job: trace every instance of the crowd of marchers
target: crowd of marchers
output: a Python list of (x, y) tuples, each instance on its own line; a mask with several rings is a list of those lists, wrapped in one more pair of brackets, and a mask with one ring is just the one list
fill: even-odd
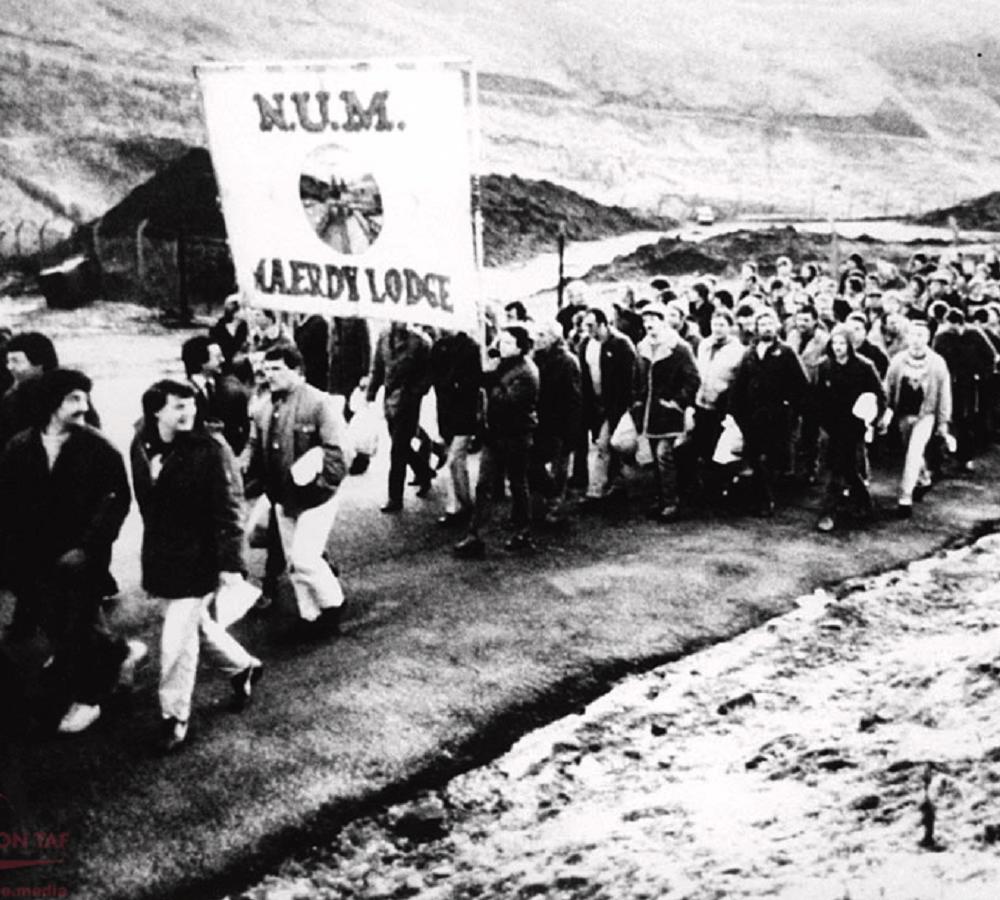
[[(764, 516), (821, 480), (825, 486), (819, 531), (865, 526), (877, 515), (870, 492), (870, 456), (899, 471), (894, 515), (905, 517), (944, 473), (973, 471), (975, 457), (996, 437), (1000, 420), (1000, 263), (994, 253), (973, 259), (951, 250), (937, 259), (917, 254), (902, 268), (853, 256), (835, 272), (815, 261), (795, 267), (788, 258), (745, 264), (737, 280), (656, 278), (604, 304), (586, 302), (577, 283), (552, 319), (533, 319), (519, 301), (487, 317), (484, 335), (393, 323), (374, 339), (365, 320), (307, 317), (292, 326), (270, 311), (245, 308), (234, 294), (217, 323), (179, 348), (185, 376), (158, 380), (143, 393), (127, 458), (104, 436), (85, 373), (61, 367), (52, 341), (38, 331), (3, 335), (5, 388), (0, 403), (0, 585), (14, 596), (13, 615), (0, 644), (0, 678), (21, 688), (2, 691), (5, 721), (33, 718), (38, 728), (72, 734), (90, 727), (113, 692), (130, 684), (149, 654), (145, 643), (114, 633), (106, 612), (118, 589), (110, 570), (111, 550), (134, 498), (142, 518), (142, 586), (160, 602), (158, 746), (168, 752), (186, 742), (202, 642), (230, 677), (236, 710), (248, 705), (265, 665), (228, 631), (250, 607), (265, 615), (282, 577), (289, 581), (302, 633), (320, 637), (338, 634), (345, 599), (337, 564), (328, 552), (344, 478), (364, 474), (383, 428), (389, 433), (386, 515), (403, 513), (407, 482), (424, 499), (443, 481), (447, 504), (436, 522), (456, 535), (453, 553), (464, 559), (481, 558), (494, 504), (510, 496), (508, 552), (531, 553), (537, 528), (561, 528), (573, 515), (629, 504), (630, 493), (645, 497), (650, 517), (667, 524), (711, 510)], [(48, 649), (28, 688), (12, 647), (39, 640)], [(250, 580), (246, 551), (250, 540), (267, 551), (261, 578)], [(654, 491), (629, 491), (643, 467), (651, 469)]]

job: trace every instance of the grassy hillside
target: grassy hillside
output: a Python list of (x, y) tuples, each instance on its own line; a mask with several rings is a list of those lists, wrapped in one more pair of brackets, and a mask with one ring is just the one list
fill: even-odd
[(379, 55), (444, 55), (475, 59), (481, 74), (484, 170), (558, 182), (606, 203), (677, 215), (701, 199), (729, 209), (770, 204), (823, 215), (836, 203), (840, 214), (919, 211), (985, 192), (1000, 182), (1000, 24), (986, 0), (946, 8), (900, 0), (830, 4), (822, 0), (721, 0), (710, 5), (668, 0), (629, 0), (611, 12), (602, 0), (564, 0), (543, 4), (519, 0), (347, 0), (334, 6), (303, 0), (202, 3), (195, 0), (96, 0), (90, 2), (6, 0), (0, 31), (0, 197), (4, 221), (23, 220), (61, 228), (103, 212), (185, 145), (204, 145), (205, 137), (192, 65), (206, 60), (355, 58)]

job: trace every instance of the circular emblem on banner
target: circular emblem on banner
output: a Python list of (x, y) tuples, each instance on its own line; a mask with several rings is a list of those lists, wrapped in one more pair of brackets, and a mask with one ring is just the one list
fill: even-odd
[(355, 161), (347, 150), (337, 145), (325, 145), (314, 150), (307, 156), (301, 171), (299, 185), (300, 199), (308, 222), (315, 234), (335, 252), (350, 255), (363, 253), (377, 240), (383, 225), (383, 209), (381, 191), (373, 175)]

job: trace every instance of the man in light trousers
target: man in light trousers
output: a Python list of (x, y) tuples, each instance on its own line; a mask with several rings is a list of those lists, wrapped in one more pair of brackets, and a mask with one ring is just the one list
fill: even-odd
[(306, 383), (303, 373), (301, 355), (295, 347), (279, 346), (265, 353), (263, 371), (271, 392), (256, 413), (247, 478), (247, 496), (265, 492), (273, 505), (279, 534), (295, 595), (299, 616), (311, 635), (338, 631), (344, 594), (338, 578), (323, 555), (339, 507), (338, 486), (346, 474), (348, 462), (344, 456), (346, 426), (331, 396)]
[(162, 600), (161, 664), (159, 690), (161, 717), (160, 750), (171, 752), (186, 741), (197, 672), (201, 636), (232, 682), (234, 709), (244, 708), (263, 669), (261, 661), (246, 651), (212, 615), (209, 608), (219, 589), (243, 584), (243, 533), (240, 520), (239, 485), (233, 483), (233, 470), (224, 457), (226, 449), (202, 428), (195, 428), (197, 409), (192, 385), (163, 379), (146, 391), (142, 400), (144, 416), (130, 447), (135, 492), (144, 523), (141, 557), (143, 588)]

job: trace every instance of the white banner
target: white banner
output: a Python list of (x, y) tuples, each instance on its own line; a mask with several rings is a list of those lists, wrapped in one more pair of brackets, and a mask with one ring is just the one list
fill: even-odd
[(452, 328), (475, 328), (478, 285), (470, 205), (472, 156), (462, 72), (458, 65), (427, 61), (409, 62), (198, 66), (211, 152), (239, 286), (252, 304), (290, 312), (400, 320)]

